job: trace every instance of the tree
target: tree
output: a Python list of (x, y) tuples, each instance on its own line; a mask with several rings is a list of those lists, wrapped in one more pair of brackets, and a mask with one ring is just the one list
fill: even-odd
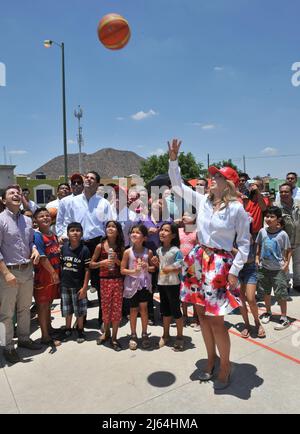
[[(158, 156), (154, 155), (146, 159), (146, 161), (142, 162), (140, 172), (141, 176), (144, 180), (146, 184), (147, 183), (156, 176), (160, 174), (164, 174), (168, 173), (169, 156), (167, 151), (166, 153)], [(192, 153), (190, 152), (187, 153), (181, 152), (178, 157), (178, 161), (181, 168), (181, 174), (183, 178), (188, 179), (194, 178), (205, 175), (206, 172), (202, 163), (197, 163)]]
[(238, 167), (234, 164), (230, 158), (227, 160), (223, 160), (216, 163), (209, 164), (212, 166), (216, 166), (214, 167), (220, 168), (226, 166), (230, 167), (239, 172), (239, 171)]

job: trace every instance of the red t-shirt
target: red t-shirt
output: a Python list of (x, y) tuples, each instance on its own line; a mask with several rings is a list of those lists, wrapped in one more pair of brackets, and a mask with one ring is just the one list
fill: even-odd
[[(261, 228), (263, 227), (263, 212), (260, 207), (258, 203), (251, 200), (249, 200), (246, 206), (245, 210), (249, 213), (252, 218), (252, 233), (258, 233)], [(266, 206), (269, 206), (269, 202), (268, 198), (263, 198), (264, 202), (265, 202)]]

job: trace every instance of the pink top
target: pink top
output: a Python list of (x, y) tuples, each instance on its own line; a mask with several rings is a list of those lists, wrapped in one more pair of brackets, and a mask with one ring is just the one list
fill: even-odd
[(197, 235), (196, 231), (190, 232), (185, 232), (185, 228), (179, 228), (180, 248), (181, 251), (184, 257), (198, 244)]

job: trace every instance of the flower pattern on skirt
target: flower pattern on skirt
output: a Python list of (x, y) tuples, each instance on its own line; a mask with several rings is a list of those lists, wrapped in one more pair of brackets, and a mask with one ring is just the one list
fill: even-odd
[(229, 290), (228, 280), (228, 276), (233, 260), (233, 256), (230, 252), (220, 251), (216, 252), (212, 249), (204, 248), (197, 244), (184, 259), (180, 297), (182, 302), (197, 304), (205, 307), (205, 315), (218, 316), (222, 316), (229, 313), (241, 305), (239, 298), (239, 287), (233, 291)]

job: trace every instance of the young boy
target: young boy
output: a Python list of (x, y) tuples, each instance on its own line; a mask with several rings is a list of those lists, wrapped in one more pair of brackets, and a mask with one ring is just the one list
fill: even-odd
[(39, 264), (35, 266), (34, 287), (34, 296), (37, 306), (38, 318), (41, 329), (41, 343), (47, 345), (60, 345), (60, 340), (52, 340), (51, 333), (52, 329), (51, 324), (51, 305), (54, 299), (60, 298), (59, 288), (60, 276), (60, 250), (57, 238), (50, 230), (51, 222), (51, 217), (47, 208), (40, 208), (34, 212), (33, 218), (38, 228), (34, 234), (34, 243), (37, 248), (40, 255), (40, 259)]
[(69, 337), (72, 333), (71, 325), (73, 312), (77, 320), (77, 342), (81, 343), (86, 340), (83, 328), (84, 317), (87, 312), (87, 296), (88, 282), (90, 277), (89, 264), (91, 259), (89, 249), (83, 243), (81, 239), (83, 234), (83, 229), (80, 223), (74, 222), (68, 225), (67, 229), (68, 241), (65, 242), (61, 250), (62, 271), (61, 280), (61, 290), (62, 316), (66, 318), (66, 324), (65, 337)]
[(262, 323), (267, 324), (271, 318), (271, 292), (273, 287), (275, 297), (279, 303), (281, 310), (281, 315), (279, 323), (275, 325), (274, 330), (282, 330), (290, 325), (287, 315), (288, 283), (287, 275), (289, 267), (289, 263), (291, 255), (291, 247), (288, 235), (282, 228), (282, 212), (280, 208), (273, 206), (266, 209), (265, 222), (267, 227), (260, 230), (256, 240), (257, 246), (256, 259), (256, 263), (258, 267), (258, 288), (264, 292), (264, 299), (266, 307), (266, 312), (261, 316)]

